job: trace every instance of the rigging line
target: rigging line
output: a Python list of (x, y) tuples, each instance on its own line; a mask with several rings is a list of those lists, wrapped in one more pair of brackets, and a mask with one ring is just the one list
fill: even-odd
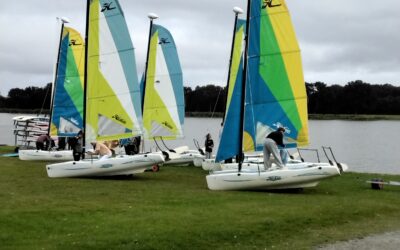
[(216, 108), (218, 103), (221, 92), (223, 89), (222, 87), (221, 87), (218, 94), (217, 99), (215, 103), (211, 117), (212, 119), (215, 113)]
[(47, 88), (45, 97), (42, 103), (42, 104), (39, 114), (40, 116), (42, 114), (44, 107), (44, 105), (46, 101), (48, 94), (50, 88), (51, 90), (51, 87), (50, 87), (48, 88)]
[(194, 144), (197, 149), (201, 148), (199, 146), (199, 145), (198, 141), (195, 139), (193, 139)]
[(157, 142), (156, 137), (153, 137), (153, 139), (157, 147), (160, 151), (163, 151), (160, 146), (159, 146)]
[(160, 138), (160, 139), (163, 144), (164, 145), (167, 150), (168, 148), (168, 151), (171, 151), (170, 147), (169, 149), (168, 147), (165, 143), (161, 135)]

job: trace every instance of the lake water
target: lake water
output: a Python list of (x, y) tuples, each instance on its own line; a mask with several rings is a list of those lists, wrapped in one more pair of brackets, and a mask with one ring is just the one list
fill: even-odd
[[(309, 122), (310, 144), (307, 148), (316, 148), (321, 149), (321, 146), (331, 146), (337, 160), (348, 164), (351, 171), (358, 172), (400, 174), (400, 147), (397, 142), (400, 142), (400, 133), (398, 132), (400, 127), (400, 121), (346, 121), (338, 120), (320, 121), (312, 120)], [(187, 145), (192, 148), (195, 148), (193, 139), (199, 140), (200, 145), (204, 143), (206, 133), (211, 133), (215, 144), (215, 150), (218, 146), (219, 127), (222, 120), (218, 118), (185, 118), (185, 138), (180, 140), (165, 142), (171, 148), (183, 145)], [(14, 145), (13, 125), (12, 118), (18, 114), (8, 114), (0, 113), (0, 144)], [(306, 151), (303, 155), (306, 160), (316, 160), (316, 155)], [(154, 142), (145, 142), (147, 148), (155, 148)], [(325, 159), (321, 150), (320, 153), (321, 160)]]

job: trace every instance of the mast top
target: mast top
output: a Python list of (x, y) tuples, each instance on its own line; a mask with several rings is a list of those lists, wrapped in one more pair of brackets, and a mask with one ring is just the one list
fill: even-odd
[(153, 20), (159, 18), (159, 16), (157, 14), (153, 13), (149, 13), (148, 16), (149, 19)]
[(57, 17), (57, 19), (61, 21), (63, 23), (70, 23), (70, 22), (69, 18), (65, 17)]
[(239, 7), (234, 7), (233, 9), (234, 13), (238, 14), (242, 14), (244, 12), (243, 9), (242, 9)]

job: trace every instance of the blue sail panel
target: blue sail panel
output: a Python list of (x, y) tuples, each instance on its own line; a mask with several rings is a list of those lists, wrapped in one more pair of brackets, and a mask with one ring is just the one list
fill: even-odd
[(243, 38), (246, 21), (244, 20), (238, 19), (236, 25), (230, 69), (230, 75), (228, 84), (226, 106), (225, 122), (222, 130), (219, 147), (216, 156), (216, 162), (228, 159), (240, 154), (241, 150), (238, 143), (231, 143), (233, 142), (237, 142), (241, 140), (240, 135), (240, 115), (242, 94), (243, 78), (243, 53), (242, 49), (243, 45)]
[(51, 128), (50, 134), (53, 136), (58, 136), (62, 137), (75, 136), (78, 131), (82, 129), (83, 125), (83, 80), (84, 58), (84, 43), (80, 34), (74, 29), (67, 27), (63, 27), (63, 32), (60, 45), (58, 60), (58, 66), (56, 74), (55, 84), (52, 113)]

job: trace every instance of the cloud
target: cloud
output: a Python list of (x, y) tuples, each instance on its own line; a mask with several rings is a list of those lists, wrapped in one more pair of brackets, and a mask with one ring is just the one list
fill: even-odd
[(368, 82), (399, 84), (400, 74), (400, 46), (400, 34), (396, 31), (400, 24), (400, 16), (395, 13), (400, 6), (398, 1), (390, 0), (379, 3), (371, 0), (354, 0), (350, 1), (340, 0), (333, 1), (321, 0), (319, 1), (287, 1), (290, 7), (298, 11), (291, 13), (302, 51), (305, 75), (306, 80), (310, 79), (323, 81), (331, 83), (344, 84), (353, 80), (360, 79)]
[[(400, 17), (397, 13), (400, 3), (396, 0), (375, 1), (371, 0), (317, 0), (287, 0), (293, 22), (302, 52), (305, 79), (330, 83), (344, 84), (355, 79), (360, 79), (368, 82), (400, 84), (400, 58), (400, 34), (397, 29), (400, 25)], [(155, 23), (165, 26), (171, 31), (177, 44), (184, 75), (184, 83), (191, 86), (210, 83), (225, 84), (227, 73), (234, 18), (232, 9), (235, 5), (246, 9), (247, 0), (211, 0), (193, 1), (171, 0), (154, 0), (138, 1), (120, 0), (125, 15), (135, 48), (138, 73), (143, 71), (146, 56), (149, 22), (146, 14), (153, 11), (161, 17)], [(2, 28), (2, 38), (0, 42), (0, 93), (6, 95), (9, 89), (17, 86), (22, 87), (31, 83), (43, 84), (52, 81), (54, 64), (59, 33), (56, 17), (65, 16), (70, 18), (72, 27), (83, 33), (85, 28), (86, 1), (78, 0), (63, 1), (45, 0), (31, 0), (29, 1), (10, 1), (0, 9), (0, 24)]]

